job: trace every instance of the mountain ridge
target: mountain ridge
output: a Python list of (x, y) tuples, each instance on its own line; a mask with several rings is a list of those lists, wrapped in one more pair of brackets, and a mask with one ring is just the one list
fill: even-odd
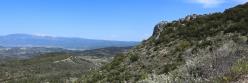
[(248, 61), (247, 63), (248, 55), (248, 24), (248, 3), (245, 4), (236, 6), (236, 7), (228, 9), (224, 12), (220, 13), (216, 13), (201, 15), (192, 15), (185, 17), (186, 18), (170, 22), (161, 22), (155, 26), (154, 32), (153, 36), (148, 39), (144, 41), (139, 45), (130, 50), (128, 53), (115, 57), (113, 61), (99, 69), (91, 72), (87, 75), (84, 75), (79, 82), (92, 83), (112, 83), (110, 82), (119, 83), (187, 83), (230, 83), (228, 82), (241, 83), (236, 81), (240, 79), (240, 75), (248, 76)]
[(0, 37), (0, 46), (9, 47), (54, 47), (59, 48), (76, 49), (92, 49), (110, 47), (120, 47), (133, 46), (138, 44), (138, 42), (130, 41), (118, 41), (104, 40), (88, 39), (72, 37), (59, 37), (45, 36), (41, 36), (25, 34), (9, 34), (11, 35), (1, 36)]

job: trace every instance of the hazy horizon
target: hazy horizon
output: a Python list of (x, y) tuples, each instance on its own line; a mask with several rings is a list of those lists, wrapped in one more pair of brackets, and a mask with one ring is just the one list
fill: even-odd
[(73, 36), (75, 37), (71, 36), (73, 37), (68, 36), (70, 37), (66, 36), (55, 36), (51, 35), (39, 34), (34, 34), (20, 33), (14, 33), (12, 34), (0, 35), (0, 37), (9, 36), (13, 35), (12, 36), (14, 35), (21, 36), (25, 35), (30, 36), (44, 37), (60, 38), (77, 38), (82, 39), (95, 40), (100, 40), (113, 41), (117, 41), (130, 42), (142, 42), (140, 41), (131, 41), (125, 40), (127, 41), (123, 40), (113, 40), (101, 39), (97, 39), (87, 38), (79, 37)]
[(92, 0), (51, 0), (0, 0), (0, 28), (1, 30), (0, 35), (4, 35), (20, 33), (24, 34), (43, 35), (63, 37), (75, 37), (91, 39), (109, 40), (126, 41), (140, 41), (145, 39), (151, 36), (153, 29), (154, 25), (160, 21), (165, 20), (170, 21), (182, 18), (186, 15), (195, 14), (206, 14), (216, 12), (221, 12), (228, 8), (232, 7), (239, 4), (246, 2), (248, 0), (173, 0), (175, 1), (169, 0), (117, 0), (119, 1), (113, 0), (100, 1)]

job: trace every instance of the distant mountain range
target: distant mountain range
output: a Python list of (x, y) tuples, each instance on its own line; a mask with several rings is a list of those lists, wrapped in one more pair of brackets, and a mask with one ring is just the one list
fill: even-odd
[(41, 36), (25, 34), (9, 34), (11, 35), (1, 36), (0, 37), (0, 46), (7, 47), (54, 47), (58, 48), (75, 49), (92, 49), (110, 47), (120, 47), (133, 46), (138, 44), (140, 42), (126, 41), (119, 41), (101, 40), (87, 39), (79, 38), (75, 38), (59, 37), (45, 36)]

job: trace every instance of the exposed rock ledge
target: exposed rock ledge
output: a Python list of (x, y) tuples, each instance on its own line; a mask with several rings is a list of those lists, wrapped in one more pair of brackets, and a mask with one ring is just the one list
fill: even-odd
[(163, 26), (164, 27), (169, 23), (166, 21), (163, 21), (159, 22), (156, 26), (155, 24), (153, 35), (157, 41), (158, 38), (159, 40), (160, 33), (164, 30)]

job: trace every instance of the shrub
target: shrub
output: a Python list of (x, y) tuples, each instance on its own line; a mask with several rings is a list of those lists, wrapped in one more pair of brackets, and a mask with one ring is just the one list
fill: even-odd
[(138, 61), (139, 57), (138, 55), (131, 55), (130, 60), (132, 62)]
[(238, 75), (241, 74), (247, 74), (248, 72), (248, 59), (244, 59), (246, 60), (239, 60), (231, 69), (232, 72)]

